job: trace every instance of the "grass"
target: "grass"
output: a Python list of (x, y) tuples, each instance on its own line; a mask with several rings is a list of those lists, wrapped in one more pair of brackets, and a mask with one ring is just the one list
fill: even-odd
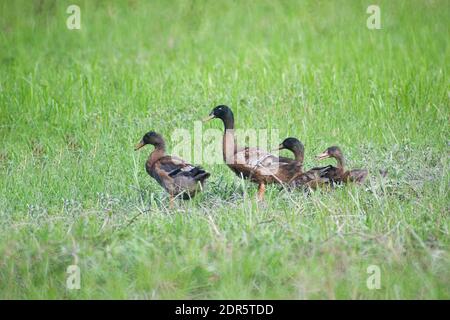
[[(265, 298), (306, 299), (450, 299), (449, 209), (449, 1), (380, 1), (382, 30), (366, 29), (366, 8), (374, 1), (292, 1), (274, 2), (194, 1), (76, 1), (81, 9), (81, 30), (66, 29), (66, 7), (74, 1), (0, 1), (0, 299), (79, 299), (96, 298), (133, 299)], [(206, 116), (216, 104), (229, 104), (235, 112), (237, 128), (278, 129), (280, 137), (297, 136), (306, 144), (306, 168), (316, 164), (312, 156), (337, 143), (347, 156), (350, 167), (367, 167), (372, 174), (365, 188), (350, 186), (329, 192), (323, 190), (307, 195), (297, 191), (290, 194), (273, 187), (268, 189), (265, 205), (255, 203), (255, 186), (239, 180), (225, 165), (204, 165), (212, 174), (204, 193), (190, 202), (178, 202), (175, 209), (169, 211), (167, 195), (146, 173), (143, 167), (150, 147), (136, 154), (132, 146), (150, 129), (169, 137), (176, 127), (194, 131), (194, 122)], [(67, 267), (75, 262), (81, 269), (81, 290), (66, 289)], [(369, 290), (366, 284), (368, 266), (377, 264), (381, 271), (381, 290)], [(388, 169), (389, 176), (383, 180), (376, 175), (377, 169)], [(222, 129), (217, 120), (202, 127)]]

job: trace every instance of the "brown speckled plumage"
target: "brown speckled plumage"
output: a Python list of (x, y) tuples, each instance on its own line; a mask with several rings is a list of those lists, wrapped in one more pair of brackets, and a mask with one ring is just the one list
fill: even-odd
[(206, 179), (211, 175), (200, 167), (192, 165), (177, 157), (166, 155), (165, 150), (165, 142), (161, 135), (154, 132), (148, 132), (136, 147), (136, 151), (147, 144), (153, 144), (155, 148), (151, 153), (146, 163), (146, 172), (152, 177), (169, 193), (171, 200), (170, 205), (172, 206), (173, 197), (180, 196), (184, 199), (189, 199), (195, 196), (197, 192), (201, 191)]
[(337, 167), (332, 166), (326, 171), (326, 176), (330, 181), (330, 183), (334, 184), (338, 184), (352, 182), (359, 184), (363, 184), (367, 178), (368, 172), (366, 169), (361, 169), (345, 170), (345, 160), (342, 152), (340, 148), (336, 146), (333, 146), (328, 148), (322, 153), (317, 156), (317, 160), (321, 160), (329, 158), (335, 158), (337, 162)]
[(234, 117), (230, 108), (224, 105), (220, 105), (213, 109), (209, 116), (206, 120), (217, 118), (221, 119), (224, 124), (223, 149), (223, 159), (230, 169), (237, 175), (258, 184), (258, 199), (262, 201), (266, 184), (275, 183), (283, 183), (289, 181), (298, 170), (299, 163), (287, 158), (280, 158), (260, 149), (247, 147), (241, 148), (236, 145), (236, 139), (234, 133)]
[(295, 160), (298, 164), (296, 172), (287, 183), (290, 188), (307, 187), (314, 189), (321, 185), (325, 184), (329, 182), (329, 180), (326, 176), (326, 172), (332, 166), (320, 167), (316, 167), (309, 170), (303, 173), (304, 149), (304, 145), (298, 139), (290, 137), (286, 139), (280, 144), (279, 149), (287, 149), (294, 153)]

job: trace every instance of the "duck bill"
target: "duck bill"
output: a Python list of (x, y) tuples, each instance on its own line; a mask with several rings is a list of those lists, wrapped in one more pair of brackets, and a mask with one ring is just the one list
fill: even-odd
[(202, 122), (206, 122), (211, 120), (215, 118), (215, 116), (213, 115), (209, 115), (209, 116), (203, 119)]
[(327, 152), (323, 152), (325, 153), (322, 153), (316, 156), (316, 159), (319, 160), (323, 160), (329, 158), (330, 156)]
[(145, 143), (142, 141), (140, 142), (136, 145), (134, 150), (136, 151), (145, 146)]

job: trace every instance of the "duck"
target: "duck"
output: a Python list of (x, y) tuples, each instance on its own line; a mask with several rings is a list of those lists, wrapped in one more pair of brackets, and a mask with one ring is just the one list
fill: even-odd
[(294, 159), (282, 157), (280, 157), (284, 162), (295, 161), (301, 170), (303, 166), (304, 156), (304, 146), (302, 142), (296, 138), (292, 137), (287, 137), (289, 138), (284, 139), (280, 145), (272, 150), (275, 151), (287, 150), (291, 151), (294, 155)]
[(296, 173), (290, 179), (287, 184), (290, 189), (301, 187), (308, 187), (314, 189), (322, 185), (329, 183), (329, 179), (327, 175), (328, 170), (333, 166), (315, 167), (305, 172), (303, 171), (304, 153), (305, 148), (303, 143), (298, 139), (293, 137), (289, 137), (284, 140), (279, 146), (276, 150), (281, 150), (285, 149), (291, 151), (294, 155), (294, 159), (290, 160), (297, 163), (296, 169)]
[(206, 179), (210, 177), (210, 173), (207, 172), (199, 166), (192, 165), (177, 157), (166, 154), (166, 145), (163, 137), (154, 131), (150, 131), (145, 134), (140, 142), (134, 147), (136, 151), (149, 144), (154, 146), (154, 150), (150, 154), (146, 162), (145, 167), (148, 174), (153, 178), (169, 193), (170, 199), (170, 208), (173, 208), (174, 199), (179, 196), (185, 200), (191, 199), (197, 192), (202, 191)]
[(264, 200), (264, 195), (267, 184), (277, 183), (280, 184), (290, 180), (297, 170), (297, 164), (286, 158), (280, 158), (266, 151), (253, 147), (241, 147), (237, 146), (234, 129), (234, 116), (231, 108), (225, 105), (218, 105), (212, 110), (207, 118), (203, 119), (204, 122), (214, 119), (221, 119), (224, 125), (223, 146), (223, 159), (227, 166), (238, 176), (258, 184), (257, 200), (260, 201)]
[(353, 182), (359, 184), (363, 184), (367, 177), (368, 173), (368, 169), (359, 169), (345, 170), (345, 160), (343, 154), (341, 150), (337, 145), (329, 147), (323, 152), (316, 157), (317, 160), (323, 160), (328, 158), (332, 158), (336, 159), (337, 163), (336, 167), (332, 166), (328, 169), (325, 175), (329, 179), (331, 184), (340, 184), (344, 183)]

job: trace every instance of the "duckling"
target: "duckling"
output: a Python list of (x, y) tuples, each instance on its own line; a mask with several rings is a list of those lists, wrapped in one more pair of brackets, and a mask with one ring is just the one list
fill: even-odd
[(147, 173), (159, 183), (170, 195), (170, 207), (173, 207), (174, 198), (180, 195), (185, 200), (192, 198), (198, 192), (202, 190), (206, 179), (211, 175), (199, 166), (194, 166), (177, 157), (166, 155), (165, 141), (161, 135), (152, 130), (144, 135), (141, 141), (135, 147), (136, 151), (148, 144), (152, 144), (155, 148), (150, 154), (145, 166)]
[(358, 184), (363, 184), (368, 174), (368, 170), (364, 169), (345, 170), (345, 162), (343, 154), (340, 148), (336, 146), (333, 146), (328, 148), (322, 153), (317, 156), (317, 160), (321, 160), (329, 158), (335, 158), (337, 161), (337, 167), (332, 166), (326, 171), (326, 176), (332, 184), (341, 183), (354, 182)]
[(311, 169), (306, 172), (303, 172), (304, 150), (304, 146), (302, 142), (295, 138), (291, 137), (285, 139), (280, 145), (278, 149), (279, 150), (285, 149), (291, 151), (294, 155), (295, 159), (294, 160), (297, 164), (297, 171), (291, 178), (288, 182), (288, 186), (291, 188), (300, 187), (306, 186), (314, 189), (321, 185), (325, 184), (329, 182), (329, 180), (326, 176), (327, 172), (331, 166), (321, 167), (316, 167)]
[(237, 175), (258, 184), (258, 188), (257, 199), (261, 202), (264, 198), (266, 184), (275, 183), (282, 183), (291, 179), (292, 175), (296, 172), (296, 163), (290, 166), (284, 166), (292, 161), (286, 158), (282, 159), (273, 155), (266, 151), (257, 148), (243, 147), (238, 147), (236, 143), (236, 139), (234, 131), (234, 116), (232, 111), (227, 105), (219, 105), (213, 109), (208, 117), (203, 120), (205, 122), (215, 118), (221, 119), (224, 125), (223, 148), (223, 159), (230, 169)]

